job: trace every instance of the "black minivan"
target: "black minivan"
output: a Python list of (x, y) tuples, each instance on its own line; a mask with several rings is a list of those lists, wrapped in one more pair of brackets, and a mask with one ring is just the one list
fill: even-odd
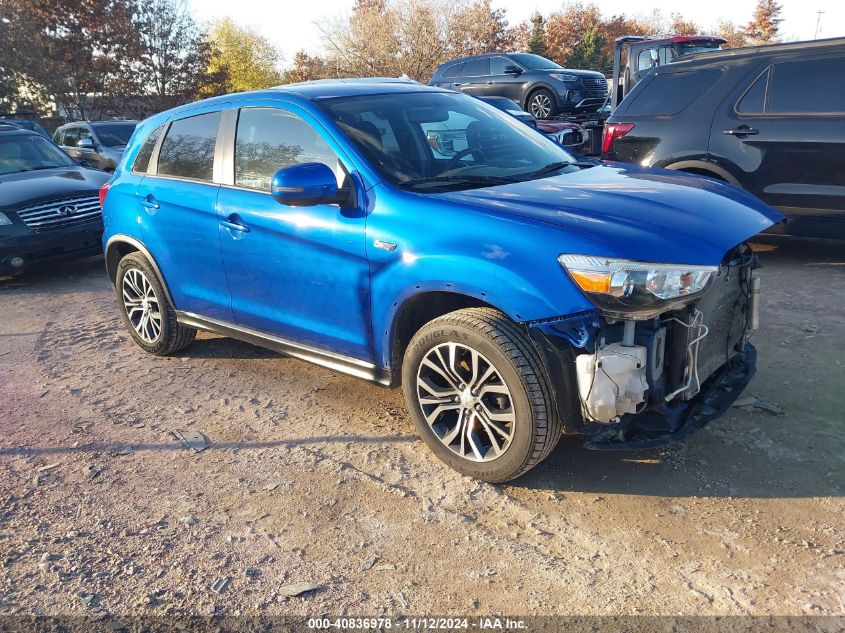
[(845, 38), (744, 48), (694, 55), (658, 68), (644, 78), (623, 101), (606, 124), (603, 142), (603, 159), (700, 173), (738, 185), (785, 213), (787, 220), (771, 230), (796, 235), (845, 238), (845, 45)]

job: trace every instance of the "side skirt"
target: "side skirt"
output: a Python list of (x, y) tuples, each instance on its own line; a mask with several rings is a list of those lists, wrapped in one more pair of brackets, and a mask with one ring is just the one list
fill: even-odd
[(176, 310), (177, 321), (185, 326), (208, 331), (269, 349), (337, 371), (386, 386), (391, 382), (390, 371), (365, 361), (323, 350), (252, 329), (187, 312)]

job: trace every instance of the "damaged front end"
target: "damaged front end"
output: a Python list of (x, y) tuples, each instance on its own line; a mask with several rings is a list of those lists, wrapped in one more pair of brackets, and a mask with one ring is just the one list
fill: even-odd
[(759, 326), (759, 277), (753, 272), (758, 266), (751, 249), (743, 245), (728, 253), (719, 266), (683, 266), (561, 255), (561, 261), (570, 276), (597, 306), (597, 314), (559, 321), (534, 324), (536, 340), (563, 379), (556, 390), (559, 410), (566, 432), (588, 435), (587, 448), (611, 450), (650, 448), (681, 440), (725, 412), (746, 386), (755, 372), (756, 350), (747, 340)]

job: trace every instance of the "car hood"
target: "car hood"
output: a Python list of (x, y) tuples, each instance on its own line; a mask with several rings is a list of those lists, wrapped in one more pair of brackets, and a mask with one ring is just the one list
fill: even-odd
[(747, 192), (713, 179), (661, 169), (647, 169), (625, 164), (609, 163), (591, 168), (547, 178), (480, 189), (432, 194), (439, 199), (473, 207), (488, 213), (506, 214), (563, 228), (569, 237), (561, 243), (572, 253), (674, 263), (718, 265), (730, 249), (781, 220), (780, 214)]
[(540, 69), (538, 70), (529, 71), (529, 72), (547, 75), (556, 74), (569, 74), (581, 77), (600, 78), (605, 79), (605, 76), (601, 72), (577, 69)]
[(0, 208), (13, 208), (27, 203), (40, 201), (60, 196), (95, 191), (109, 179), (110, 175), (100, 171), (71, 166), (68, 167), (22, 172), (0, 176)]

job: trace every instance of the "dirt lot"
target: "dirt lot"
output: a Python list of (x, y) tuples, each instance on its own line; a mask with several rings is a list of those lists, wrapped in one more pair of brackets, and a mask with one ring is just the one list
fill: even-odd
[[(176, 359), (144, 356), (121, 326), (101, 259), (86, 260), (0, 284), (0, 613), (47, 614), (559, 614), (845, 614), (845, 412), (845, 247), (783, 244), (763, 246), (763, 329), (758, 338), (759, 372), (747, 392), (769, 402), (750, 410), (735, 409), (681, 446), (642, 453), (597, 453), (584, 450), (577, 439), (564, 438), (549, 460), (513, 485), (493, 486), (462, 478), (441, 465), (414, 436), (399, 391), (391, 391), (238, 342), (205, 335)], [(170, 431), (202, 431), (211, 445), (199, 454), (186, 449)], [(313, 583), (320, 588), (289, 599), (284, 595), (292, 583)]]

